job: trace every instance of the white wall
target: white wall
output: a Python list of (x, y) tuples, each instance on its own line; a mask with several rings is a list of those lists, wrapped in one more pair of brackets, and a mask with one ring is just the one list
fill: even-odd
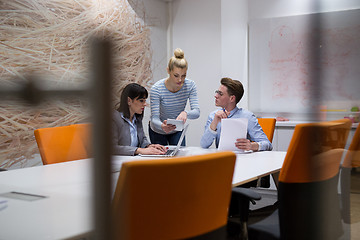
[(183, 49), (189, 65), (187, 77), (195, 81), (197, 85), (198, 95), (200, 107), (200, 118), (198, 119), (189, 121), (190, 125), (186, 139), (187, 145), (196, 146), (200, 146), (200, 139), (202, 135), (208, 114), (215, 109), (213, 93), (218, 87), (221, 74), (221, 1), (207, 0), (175, 0), (173, 3), (173, 48), (179, 48)]
[(152, 58), (152, 65), (153, 79), (158, 79), (164, 77), (164, 74), (166, 74), (167, 54), (167, 31), (169, 22), (168, 9), (168, 3), (164, 1), (156, 0), (127, 0), (137, 14), (144, 22), (150, 29), (151, 48), (153, 57)]
[[(159, 79), (166, 77), (167, 73), (166, 71), (167, 61), (167, 46), (169, 22), (169, 11), (168, 5), (170, 4), (166, 1), (156, 0), (128, 0), (128, 1), (135, 11), (139, 17), (143, 19), (144, 23), (150, 27), (150, 33), (152, 56), (152, 62), (151, 67), (153, 75), (151, 83), (155, 83)], [(150, 119), (150, 107), (146, 107), (144, 113), (144, 117), (143, 122), (145, 133), (148, 137), (148, 123)]]
[[(312, 0), (251, 0), (249, 2), (249, 20), (256, 18), (264, 18), (277, 17), (298, 15), (305, 14), (320, 12), (339, 11), (343, 10), (356, 9), (360, 7), (360, 1), (356, 0), (320, 0), (318, 1)], [(319, 8), (315, 8), (313, 4), (318, 3)]]
[[(215, 0), (174, 0), (169, 3), (165, 0), (141, 0), (145, 2), (147, 14), (153, 18), (152, 35), (152, 42), (154, 57), (154, 81), (167, 76), (166, 69), (168, 58), (166, 52), (169, 44), (174, 48), (182, 48), (189, 63), (188, 77), (196, 82), (198, 90), (201, 111), (200, 118), (196, 120), (190, 120), (190, 128), (187, 135), (187, 145), (199, 146), (200, 141), (208, 114), (215, 109), (213, 93), (218, 88), (221, 77), (230, 77), (243, 81), (246, 93), (238, 106), (248, 108), (248, 96), (247, 92), (248, 84), (247, 78), (248, 74), (247, 60), (248, 56), (247, 47), (247, 24), (249, 20), (256, 18), (264, 18), (297, 15), (319, 12), (335, 11), (360, 8), (360, 0), (320, 0), (320, 9), (313, 6), (314, 0)], [(166, 44), (168, 25), (172, 21), (172, 41)], [(172, 19), (165, 18), (169, 12), (167, 8), (168, 4), (172, 4)], [(145, 111), (145, 116), (149, 117), (151, 112)], [(145, 119), (144, 126), (149, 121)]]
[[(360, 9), (360, 1), (356, 0), (345, 0), (341, 1), (335, 0), (290, 0), (292, 1), (284, 0), (251, 0), (248, 7), (249, 17), (249, 21), (254, 19), (265, 18), (269, 18), (291, 16), (300, 15), (323, 12), (341, 11), (355, 9)], [(293, 120), (308, 120), (308, 115), (292, 113), (282, 113), (283, 116), (289, 118)], [(257, 98), (252, 95), (253, 98), (250, 98), (250, 106), (256, 106)], [(264, 116), (276, 116), (271, 113), (264, 113), (263, 117)], [(336, 118), (339, 115), (332, 115)], [(340, 115), (341, 118), (344, 117)]]
[[(196, 82), (198, 88), (198, 92), (201, 111), (199, 119), (190, 121), (190, 130), (187, 136), (187, 145), (199, 146), (208, 114), (212, 111), (216, 109), (214, 102), (214, 92), (219, 86), (221, 77), (229, 77), (242, 81), (246, 90), (247, 85), (247, 1), (231, 0), (198, 0), (194, 1), (188, 0), (175, 0), (173, 3), (173, 48), (180, 47), (185, 51), (185, 55), (189, 63), (188, 77)], [(247, 107), (247, 93), (238, 105), (242, 107)]]
[(247, 46), (247, 25), (248, 21), (254, 18), (264, 18), (297, 15), (318, 12), (337, 11), (342, 10), (360, 8), (360, 1), (356, 0), (346, 0), (342, 1), (334, 0), (324, 0), (318, 1), (318, 6), (314, 5), (315, 0), (220, 0), (173, 0), (173, 7), (174, 20), (173, 27), (173, 47), (182, 47), (185, 51), (185, 55), (188, 59), (190, 66), (188, 76), (197, 82), (201, 111), (200, 119), (191, 121), (191, 130), (187, 137), (189, 145), (193, 145), (198, 146), (206, 119), (209, 112), (215, 109), (214, 104), (213, 91), (218, 87), (220, 78), (227, 76), (243, 81), (246, 93), (240, 102), (238, 106), (248, 108), (248, 96), (247, 92), (248, 86), (248, 70), (247, 61), (248, 57)]
[(241, 81), (245, 90), (244, 96), (238, 105), (239, 107), (248, 108), (248, 95), (246, 89), (248, 89), (248, 70), (247, 66), (248, 56), (248, 47), (247, 40), (248, 36), (247, 32), (248, 4), (246, 0), (222, 0), (221, 4), (221, 67), (222, 77), (230, 77)]

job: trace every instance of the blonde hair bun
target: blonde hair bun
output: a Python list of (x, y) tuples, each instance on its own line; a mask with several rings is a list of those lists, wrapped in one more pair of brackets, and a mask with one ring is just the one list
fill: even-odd
[(168, 70), (171, 71), (175, 68), (173, 67), (182, 68), (188, 68), (188, 64), (184, 56), (184, 53), (182, 49), (178, 48), (177, 47), (174, 51), (174, 56), (171, 57), (168, 64)]
[(184, 57), (184, 53), (182, 49), (178, 48), (177, 47), (174, 51), (174, 54), (175, 58), (179, 59), (183, 59)]

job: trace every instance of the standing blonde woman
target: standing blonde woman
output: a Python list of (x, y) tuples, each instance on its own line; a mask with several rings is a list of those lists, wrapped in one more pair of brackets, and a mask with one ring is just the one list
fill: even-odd
[[(168, 145), (176, 145), (181, 135), (181, 132), (175, 131), (176, 125), (167, 124), (167, 119), (175, 119), (184, 121), (184, 124), (189, 119), (196, 119), (200, 116), (200, 111), (195, 82), (186, 78), (188, 68), (188, 64), (184, 56), (184, 52), (178, 48), (174, 50), (174, 55), (170, 58), (167, 69), (169, 76), (156, 82), (152, 87), (150, 91), (151, 117), (149, 128), (149, 134), (151, 142), (155, 144)], [(190, 104), (190, 111), (185, 110), (188, 99)], [(185, 137), (181, 145), (185, 147)]]

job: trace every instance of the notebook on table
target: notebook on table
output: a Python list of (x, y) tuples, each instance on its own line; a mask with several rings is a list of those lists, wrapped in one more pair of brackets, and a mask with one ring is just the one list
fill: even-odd
[(175, 156), (178, 152), (180, 148), (188, 127), (189, 125), (190, 124), (186, 124), (177, 144), (175, 149), (168, 149), (166, 153), (165, 154), (153, 155), (145, 155), (139, 154), (139, 156), (146, 157), (171, 157)]

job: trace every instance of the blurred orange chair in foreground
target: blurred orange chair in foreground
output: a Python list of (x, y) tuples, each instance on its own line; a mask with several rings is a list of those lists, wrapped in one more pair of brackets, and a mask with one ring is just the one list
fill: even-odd
[(243, 237), (253, 239), (336, 239), (343, 234), (343, 227), (341, 223), (340, 209), (340, 205), (338, 193), (338, 181), (340, 164), (351, 125), (349, 120), (344, 119), (334, 121), (300, 124), (296, 125), (283, 165), (280, 171), (278, 190), (278, 209), (263, 219), (248, 226), (247, 232), (247, 217), (249, 205), (249, 201), (259, 199), (259, 195), (254, 197), (240, 191), (235, 191), (234, 194), (244, 202), (244, 211), (240, 212), (241, 229), (244, 229), (240, 233)]
[(249, 226), (249, 236), (253, 239), (338, 239), (343, 233), (343, 229), (341, 224), (340, 207), (338, 192), (338, 181), (340, 164), (351, 125), (349, 120), (344, 119), (340, 120), (316, 123), (308, 123), (296, 125), (279, 177), (278, 199), (279, 203), (279, 210), (274, 212), (270, 217)]
[[(112, 204), (112, 215), (114, 234), (114, 239), (186, 239), (198, 236), (201, 239), (226, 239), (226, 225), (232, 185), (232, 180), (236, 156), (233, 152), (220, 152), (211, 154), (152, 160), (123, 162)], [(211, 236), (213, 238), (204, 238)]]

